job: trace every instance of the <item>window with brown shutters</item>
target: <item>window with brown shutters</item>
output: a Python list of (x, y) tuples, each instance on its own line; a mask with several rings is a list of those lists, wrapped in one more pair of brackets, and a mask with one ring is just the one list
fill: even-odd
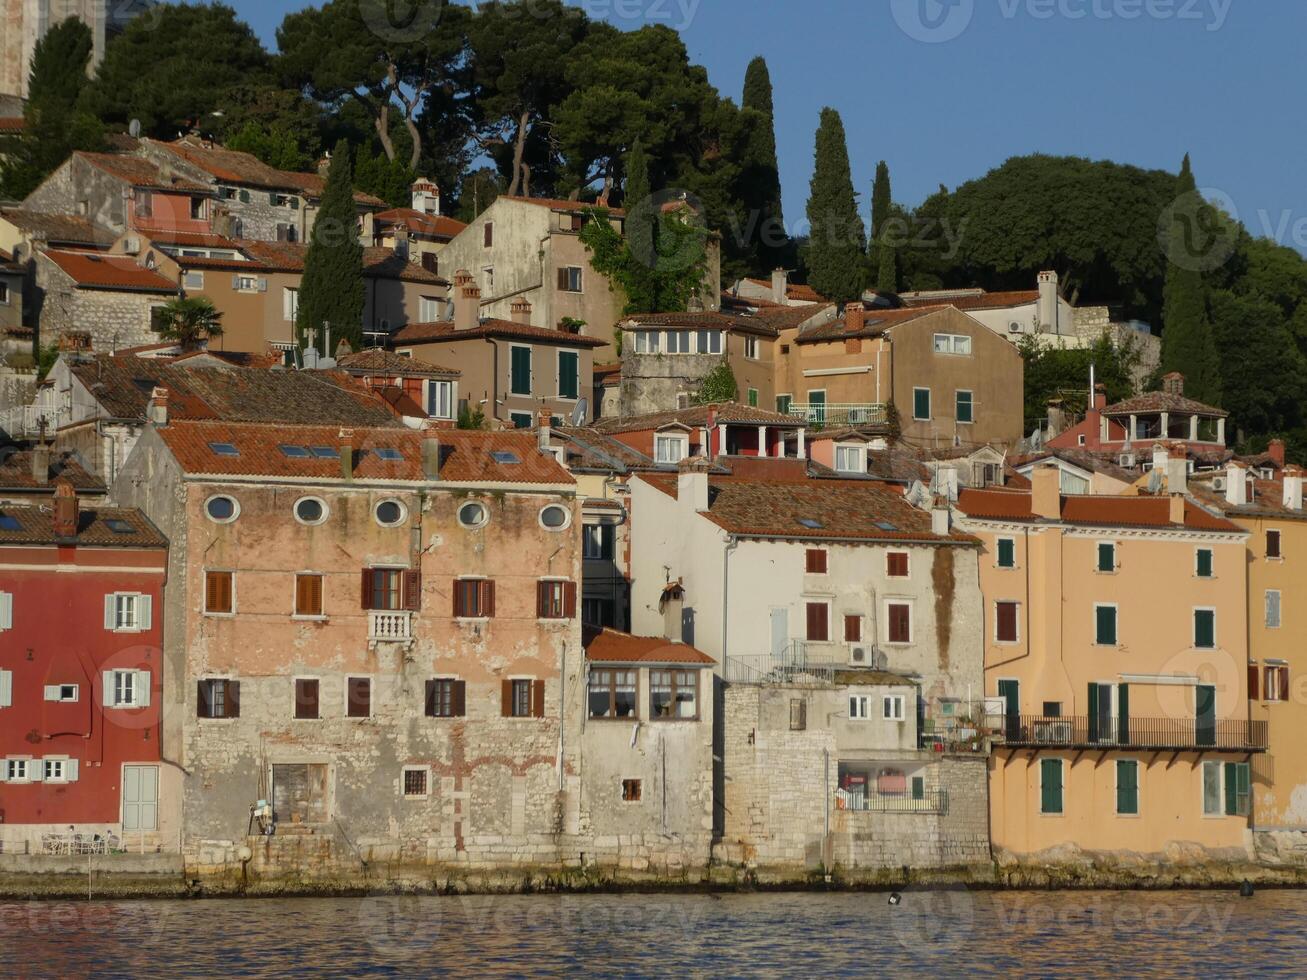
[(480, 579), (455, 579), (453, 586), (453, 615), (457, 618), (489, 618), (495, 616), (495, 584), (492, 580)]
[(1000, 601), (995, 603), (996, 641), (1001, 642), (1013, 643), (1018, 641), (1018, 621), (1019, 603), (1012, 601)]
[(359, 677), (348, 677), (347, 682), (347, 717), (354, 718), (366, 718), (371, 716), (371, 678)]
[(295, 616), (312, 617), (323, 617), (323, 575), (314, 573), (302, 573), (296, 575), (295, 610)]
[(806, 639), (815, 642), (825, 642), (829, 640), (829, 606), (823, 602), (808, 602), (806, 606)]
[(909, 555), (905, 552), (889, 552), (887, 555), (887, 575), (890, 577), (908, 577), (909, 573)]
[(1281, 532), (1278, 530), (1268, 530), (1266, 533), (1266, 557), (1269, 559), (1278, 559), (1282, 557), (1281, 546)]
[(295, 689), (294, 718), (311, 720), (320, 718), (320, 693), (319, 680), (314, 678), (296, 678), (294, 683)]
[(364, 610), (397, 611), (406, 608), (404, 591), (405, 575), (418, 573), (406, 573), (403, 569), (381, 568), (362, 569), (361, 594), (361, 605)]
[(1249, 663), (1247, 668), (1248, 682), (1248, 696), (1249, 700), (1258, 700), (1260, 689), (1260, 669), (1258, 663)]
[(846, 642), (860, 642), (862, 638), (861, 633), (862, 620), (861, 616), (855, 615), (846, 615), (844, 618), (844, 638)]
[(827, 552), (823, 549), (806, 549), (806, 572), (810, 574), (825, 574), (827, 571)]
[(488, 248), (493, 247), (493, 222), (487, 221), (483, 227), (483, 247)]
[(205, 613), (228, 614), (234, 613), (233, 588), (234, 573), (227, 571), (206, 571), (205, 576)]
[(911, 643), (911, 606), (904, 603), (888, 603), (887, 608), (888, 634), (888, 643)]
[(543, 619), (569, 619), (576, 617), (576, 583), (559, 580), (540, 580), (537, 586), (537, 617)]
[(197, 718), (214, 719), (239, 718), (240, 714), (240, 682), (228, 679), (202, 679), (197, 682)]
[(503, 680), (502, 685), (502, 705), (501, 712), (504, 717), (543, 717), (545, 686), (543, 680), (517, 678)]
[(422, 588), (420, 571), (414, 570), (407, 570), (402, 573), (403, 599), (403, 609), (410, 611), (419, 611), (421, 607), (421, 596)]
[(449, 678), (437, 678), (426, 681), (425, 712), (426, 716), (443, 718), (456, 717), (464, 717), (466, 713), (466, 685), (465, 681)]

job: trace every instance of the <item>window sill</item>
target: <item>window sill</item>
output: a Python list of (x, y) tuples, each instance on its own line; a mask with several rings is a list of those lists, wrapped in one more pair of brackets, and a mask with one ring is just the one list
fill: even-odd
[(206, 618), (215, 619), (233, 619), (237, 616), (235, 612), (218, 612), (204, 611), (202, 615)]
[(638, 722), (642, 719), (636, 716), (616, 717), (587, 715), (587, 721), (610, 723), (624, 723)]
[(464, 720), (468, 717), (465, 715), (428, 715), (424, 714), (423, 717), (433, 721), (453, 721)]
[(456, 616), (455, 621), (460, 624), (471, 625), (487, 624), (491, 621), (492, 617), (478, 617)]
[(293, 614), (291, 617), (292, 621), (307, 622), (327, 622), (329, 617), (325, 615), (307, 615)]
[(146, 628), (116, 628), (108, 631), (117, 634), (137, 634), (149, 632)]
[(677, 723), (698, 722), (702, 719), (697, 715), (693, 717), (655, 717), (648, 720), (652, 723)]
[(197, 716), (196, 721), (207, 723), (218, 722), (231, 722), (238, 721), (239, 717), (209, 717)]

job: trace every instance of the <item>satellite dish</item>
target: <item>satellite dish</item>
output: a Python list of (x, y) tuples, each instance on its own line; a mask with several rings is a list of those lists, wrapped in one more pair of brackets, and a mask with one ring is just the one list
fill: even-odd
[(588, 408), (588, 403), (585, 397), (578, 398), (578, 400), (570, 416), (570, 423), (572, 427), (578, 427), (585, 422)]
[(131, 137), (135, 138), (139, 138), (141, 131), (141, 124), (139, 119), (133, 118), (129, 123), (128, 132)]

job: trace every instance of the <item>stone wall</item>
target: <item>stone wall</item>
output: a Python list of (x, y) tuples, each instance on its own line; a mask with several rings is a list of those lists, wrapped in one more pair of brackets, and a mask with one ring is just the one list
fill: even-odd
[(686, 393), (692, 396), (698, 392), (704, 377), (723, 362), (722, 354), (635, 354), (633, 339), (627, 337), (623, 353), (618, 415), (629, 416), (676, 410), (678, 394)]
[(151, 328), (151, 310), (167, 302), (165, 294), (78, 288), (52, 261), (37, 253), (36, 282), (40, 297), (37, 337), (41, 346), (56, 345), (61, 338), (73, 333), (90, 335), (92, 350), (98, 353), (157, 343), (160, 337)]
[(1074, 334), (1085, 344), (1093, 344), (1106, 332), (1115, 347), (1121, 348), (1129, 345), (1137, 354), (1138, 362), (1131, 373), (1137, 391), (1142, 391), (1160, 365), (1161, 339), (1157, 336), (1143, 333), (1128, 324), (1113, 321), (1108, 306), (1078, 307), (1074, 311)]

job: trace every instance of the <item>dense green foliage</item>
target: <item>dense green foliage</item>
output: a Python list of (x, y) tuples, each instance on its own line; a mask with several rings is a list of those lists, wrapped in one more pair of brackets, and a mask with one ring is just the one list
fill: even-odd
[(296, 327), (302, 343), (307, 338), (306, 331), (315, 330), (314, 345), (327, 354), (324, 324), (330, 324), (332, 338), (347, 340), (354, 350), (362, 350), (362, 318), (364, 303), (364, 286), (362, 274), (362, 249), (356, 232), (357, 216), (352, 190), (351, 155), (348, 144), (341, 140), (333, 153), (319, 210), (310, 234), (300, 291)]
[(187, 348), (196, 346), (202, 341), (223, 335), (222, 314), (208, 297), (203, 296), (173, 298), (158, 310), (161, 337), (166, 340), (174, 341)]
[(729, 363), (724, 360), (705, 375), (701, 383), (695, 399), (698, 404), (709, 404), (735, 401), (738, 395), (738, 384)]
[(606, 209), (589, 209), (579, 237), (589, 253), (592, 267), (608, 279), (612, 288), (620, 289), (625, 297), (624, 313), (683, 312), (693, 300), (702, 297), (707, 270), (706, 233), (700, 216), (687, 208), (653, 214), (652, 238), (641, 247), (653, 250), (639, 254), (631, 240), (622, 236), (611, 226)]
[(808, 281), (821, 295), (838, 302), (847, 302), (859, 297), (865, 285), (865, 252), (867, 246), (865, 228), (858, 210), (851, 174), (844, 127), (839, 113), (829, 107), (822, 110), (820, 124), (816, 135), (815, 162), (807, 208), (810, 229), (807, 255)]
[(311, 167), (311, 161), (307, 160), (298, 142), (292, 134), (280, 128), (269, 129), (252, 119), (225, 141), (224, 145), (230, 149), (248, 152), (270, 166), (287, 171), (301, 171)]
[(745, 113), (758, 113), (762, 118), (747, 120), (754, 141), (742, 176), (743, 204), (746, 209), (746, 224), (741, 230), (744, 240), (742, 252), (756, 259), (753, 270), (763, 272), (770, 267), (787, 266), (794, 262), (784, 222), (775, 130), (772, 84), (766, 60), (760, 56), (754, 58), (747, 67), (743, 88), (742, 107)]
[(1051, 345), (1026, 335), (1017, 344), (1024, 360), (1026, 429), (1030, 430), (1034, 421), (1045, 417), (1049, 400), (1061, 398), (1067, 411), (1076, 415), (1083, 415), (1088, 405), (1088, 381), (1092, 364), (1097, 382), (1104, 385), (1109, 403), (1124, 399), (1135, 392), (1131, 372), (1138, 362), (1138, 351), (1132, 346), (1116, 348), (1106, 336), (1089, 348), (1067, 348), (1061, 345)]

